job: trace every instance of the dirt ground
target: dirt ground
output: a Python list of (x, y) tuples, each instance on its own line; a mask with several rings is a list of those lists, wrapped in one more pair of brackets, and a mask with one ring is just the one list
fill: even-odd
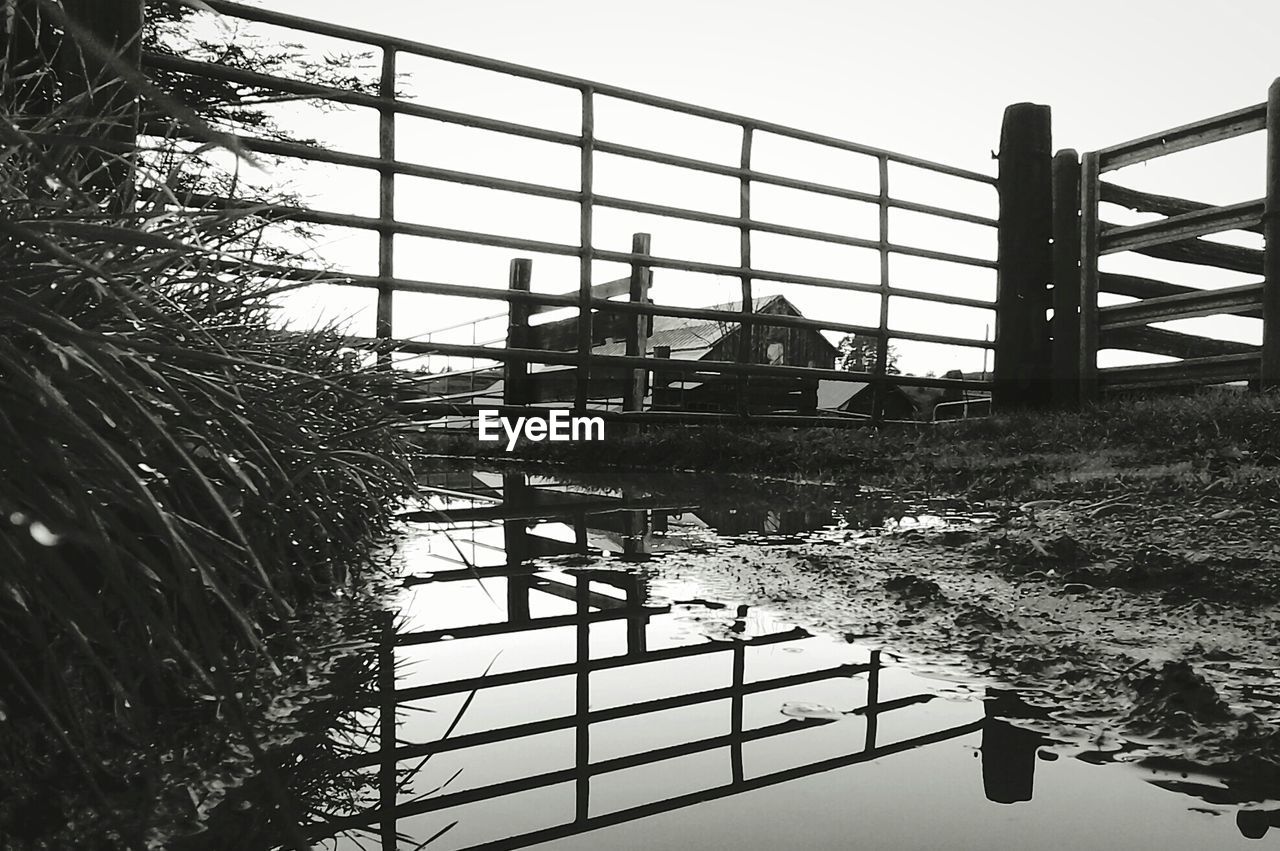
[(712, 555), (687, 553), (668, 558), (669, 566), (692, 574), (729, 597), (773, 609), (851, 640), (874, 644), (942, 673), (985, 677), (1023, 689), (1029, 702), (1050, 710), (1038, 726), (1057, 739), (1078, 743), (1105, 758), (1215, 767), (1239, 801), (1275, 798), (1280, 786), (1280, 512), (1208, 494), (1196, 501), (1113, 498), (987, 503), (967, 521), (908, 514), (882, 528), (857, 530), (802, 544), (744, 544)]

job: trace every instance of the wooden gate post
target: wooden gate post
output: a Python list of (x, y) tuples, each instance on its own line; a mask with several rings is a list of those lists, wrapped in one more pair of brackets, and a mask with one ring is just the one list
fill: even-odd
[(1053, 283), (1052, 296), (1053, 318), (1051, 324), (1052, 340), (1053, 401), (1056, 407), (1073, 408), (1079, 404), (1079, 342), (1080, 184), (1080, 162), (1076, 150), (1065, 149), (1055, 155), (1052, 165), (1053, 191)]
[(1049, 106), (1022, 103), (1009, 106), (1004, 114), (999, 155), (998, 281), (993, 400), (997, 409), (1022, 406), (1041, 407), (1049, 403), (1051, 365), (1048, 319), (1049, 295), (1048, 285), (1052, 277), (1052, 247), (1051, 114)]
[(1280, 388), (1280, 79), (1276, 79), (1269, 89), (1266, 125), (1267, 138), (1266, 195), (1263, 225), (1265, 245), (1263, 303), (1263, 319), (1264, 323), (1261, 365), (1260, 385), (1263, 390)]
[(1082, 157), (1081, 170), (1081, 203), (1079, 302), (1079, 343), (1080, 363), (1078, 373), (1079, 398), (1082, 405), (1094, 403), (1100, 398), (1100, 392), (1097, 359), (1100, 343), (1098, 300), (1100, 284), (1099, 265), (1099, 246), (1100, 226), (1099, 211), (1100, 189), (1100, 161), (1098, 152), (1089, 152)]
[[(503, 366), (503, 405), (528, 405), (533, 401), (527, 361), (508, 359)], [(529, 320), (531, 305), (526, 301), (514, 299), (508, 302), (509, 313), (506, 348), (526, 348), (529, 336)], [(526, 258), (516, 258), (510, 262), (509, 287), (512, 292), (530, 292), (532, 260)]]
[[(630, 357), (645, 356), (653, 315), (637, 313), (631, 317), (626, 329), (625, 354)], [(641, 411), (648, 386), (647, 370), (643, 368), (632, 368), (626, 371), (630, 379), (624, 383), (623, 411)], [(652, 272), (648, 264), (632, 260), (629, 287), (629, 300), (634, 304), (647, 303)], [(649, 256), (651, 249), (650, 234), (638, 233), (633, 235), (632, 254)]]

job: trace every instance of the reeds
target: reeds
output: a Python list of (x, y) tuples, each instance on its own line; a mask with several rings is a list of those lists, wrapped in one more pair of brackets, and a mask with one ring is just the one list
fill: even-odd
[[(129, 769), (118, 754), (142, 751), (172, 718), (194, 713), (233, 719), (255, 749), (230, 671), (252, 653), (261, 665), (273, 666), (265, 640), (309, 600), (341, 581), (369, 550), (412, 482), (392, 403), (394, 376), (362, 365), (335, 328), (285, 332), (275, 314), (275, 297), (285, 286), (263, 265), (263, 221), (250, 204), (194, 210), (182, 204), (172, 152), (157, 158), (117, 144), (93, 144), (113, 122), (67, 103), (34, 113), (15, 100), (10, 86), (0, 114), (0, 762), (20, 778), (10, 789), (87, 789), (108, 810)], [(118, 824), (119, 841), (137, 845), (139, 835)]]

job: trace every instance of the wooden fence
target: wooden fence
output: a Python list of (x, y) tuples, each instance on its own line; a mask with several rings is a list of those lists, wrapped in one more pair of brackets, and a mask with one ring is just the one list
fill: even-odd
[[(1106, 391), (1246, 381), (1265, 388), (1280, 387), (1280, 82), (1275, 81), (1264, 103), (1084, 154), (1079, 160), (1074, 151), (1060, 151), (1054, 159), (1055, 223), (1055, 278), (1054, 367), (1064, 404), (1093, 401)], [(1174, 153), (1257, 132), (1266, 132), (1266, 181), (1263, 198), (1222, 206), (1140, 191), (1102, 180), (1105, 173)], [(1149, 278), (1099, 271), (1101, 257), (1127, 251), (1150, 257), (1258, 276), (1263, 280), (1226, 288), (1202, 289)], [(1151, 327), (1151, 323), (1227, 314), (1263, 319), (1261, 347)], [(1099, 349), (1119, 349), (1171, 356), (1178, 360), (1150, 365), (1098, 368)], [(1152, 222), (1127, 226), (1108, 224), (1100, 218), (1099, 205), (1104, 202), (1163, 217)], [(1201, 237), (1232, 231), (1262, 234), (1265, 250), (1206, 240)], [(1099, 306), (1100, 292), (1136, 298), (1130, 303)], [(1078, 295), (1079, 323), (1074, 325)]]
[[(383, 350), (489, 360), (526, 367), (530, 364), (568, 365), (575, 370), (574, 407), (585, 410), (591, 400), (590, 376), (603, 371), (648, 373), (716, 375), (748, 383), (753, 379), (827, 380), (985, 391), (992, 390), (992, 381), (892, 375), (887, 368), (889, 343), (902, 340), (991, 349), (999, 340), (890, 329), (890, 298), (991, 310), (995, 302), (961, 294), (896, 287), (890, 279), (890, 258), (904, 256), (995, 270), (996, 260), (894, 242), (889, 230), (890, 211), (899, 210), (995, 229), (999, 223), (995, 218), (895, 197), (889, 187), (890, 166), (906, 166), (984, 186), (996, 186), (995, 177), (840, 139), (617, 87), (414, 42), (219, 0), (208, 5), (226, 16), (352, 42), (381, 51), (381, 82), (377, 96), (175, 56), (146, 53), (143, 64), (166, 72), (204, 76), (291, 96), (375, 109), (380, 117), (377, 157), (264, 138), (241, 138), (245, 148), (265, 154), (378, 172), (379, 215), (371, 217), (289, 206), (270, 211), (291, 220), (372, 231), (378, 233), (378, 275), (325, 276), (327, 281), (377, 289), (376, 342)], [(580, 133), (569, 133), (449, 110), (396, 96), (397, 58), (408, 55), (499, 73), (575, 91), (580, 95)], [(407, 222), (396, 217), (397, 176), (412, 176), (576, 203), (579, 207), (579, 240), (573, 245)], [(576, 148), (579, 153), (579, 187), (568, 189), (415, 163), (397, 155), (396, 117), (411, 116)], [(396, 335), (395, 294), (414, 293), (498, 300), (510, 304), (514, 328), (535, 308), (577, 307), (577, 341), (569, 351), (523, 346), (513, 337), (496, 346), (408, 339)], [(580, 272), (576, 293), (531, 293), (528, 263), (513, 262), (511, 285), (505, 289), (393, 275), (397, 236), (415, 236), (577, 258)], [(741, 133), (740, 157), (733, 165), (680, 156), (596, 137), (595, 104), (603, 97), (735, 126)], [(592, 179), (599, 155), (610, 155), (736, 179), (741, 184), (738, 215), (724, 215), (598, 193)], [(592, 242), (595, 213), (606, 208), (733, 228), (739, 232), (739, 263), (731, 265), (665, 257), (651, 251), (641, 235), (629, 252), (603, 249)], [(739, 330), (736, 357), (717, 360), (668, 359), (659, 364), (641, 341), (629, 337), (625, 354), (593, 354), (592, 326), (605, 314), (620, 314), (636, 317), (669, 316), (731, 324)], [(863, 335), (876, 341), (877, 360), (866, 372), (753, 362), (752, 332), (762, 327), (783, 327)], [(878, 165), (878, 189), (861, 191), (754, 169), (752, 147), (765, 134), (873, 158)], [(879, 224), (876, 236), (859, 236), (776, 223), (752, 217), (752, 188), (763, 184), (876, 206)], [(759, 268), (752, 261), (752, 234), (772, 234), (876, 251), (880, 259), (878, 280), (837, 279)], [(879, 316), (816, 318), (757, 314), (753, 309), (754, 283), (763, 281), (877, 295)], [(655, 304), (646, 297), (647, 283), (654, 269), (704, 273), (735, 281), (741, 296), (741, 311)], [(592, 279), (593, 260), (630, 264), (629, 301), (610, 300)], [(462, 398), (419, 400), (418, 409), (428, 415), (473, 413)], [(643, 420), (661, 415), (632, 402), (619, 418)]]

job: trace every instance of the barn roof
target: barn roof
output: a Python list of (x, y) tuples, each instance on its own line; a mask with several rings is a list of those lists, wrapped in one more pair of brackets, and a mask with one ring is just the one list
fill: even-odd
[[(670, 346), (672, 358), (689, 359), (702, 359), (713, 346), (738, 329), (738, 322), (681, 317), (654, 315), (652, 332), (648, 340), (650, 351), (657, 346)], [(753, 313), (777, 313), (801, 316), (800, 312), (782, 294), (752, 298)], [(593, 347), (593, 353), (604, 355), (625, 355), (625, 341), (612, 341)], [(743, 302), (739, 300), (709, 306), (703, 309), (731, 312), (741, 311)], [(833, 345), (815, 329), (814, 334), (834, 350)]]

